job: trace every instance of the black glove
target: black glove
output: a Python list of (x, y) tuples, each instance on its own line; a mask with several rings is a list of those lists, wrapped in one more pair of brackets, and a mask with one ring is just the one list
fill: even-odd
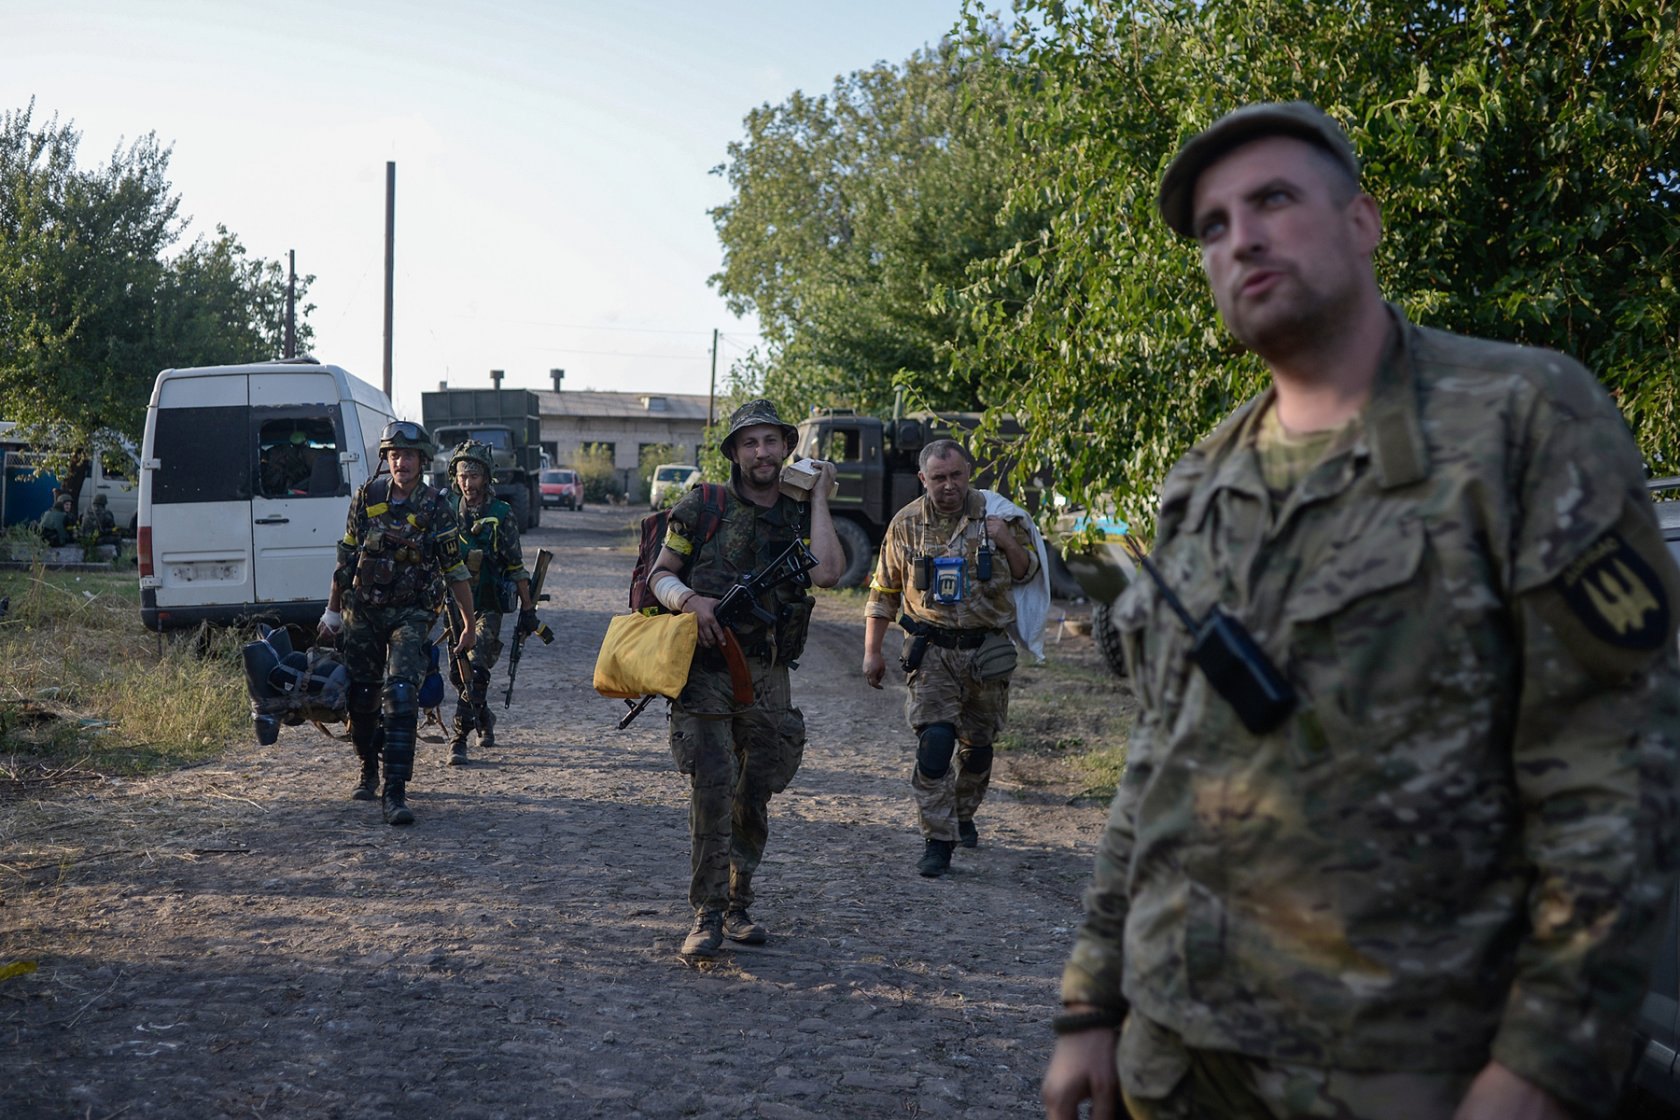
[(539, 626), (539, 622), (536, 611), (532, 609), (520, 610), (517, 625), (517, 629), (520, 634), (525, 635), (535, 633)]

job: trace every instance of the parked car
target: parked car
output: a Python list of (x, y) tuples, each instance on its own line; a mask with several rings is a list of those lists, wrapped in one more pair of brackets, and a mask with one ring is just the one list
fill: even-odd
[(650, 485), (649, 500), (650, 508), (658, 509), (674, 500), (679, 495), (696, 484), (700, 478), (699, 468), (686, 464), (668, 464), (659, 464), (654, 470)]
[(575, 470), (562, 468), (543, 469), (538, 477), (543, 507), (555, 506), (573, 510), (581, 509), (583, 505), (583, 489), (581, 480)]

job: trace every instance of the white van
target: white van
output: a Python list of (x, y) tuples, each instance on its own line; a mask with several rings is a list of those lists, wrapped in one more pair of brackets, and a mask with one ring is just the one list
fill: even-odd
[(75, 508), (80, 515), (92, 509), (94, 496), (104, 496), (118, 531), (128, 535), (135, 535), (138, 523), (138, 466), (131, 441), (120, 436), (121, 453), (108, 456), (102, 450), (95, 449), (88, 476), (84, 479)]
[(385, 393), (338, 368), (307, 357), (246, 365), (165, 370), (158, 375), (148, 407), (141, 454), (137, 544), (143, 624), (157, 631), (209, 622), (230, 623), (257, 620), (313, 626), (325, 605), (338, 542), (343, 536), (351, 494), (377, 469), (379, 434), (395, 414)]

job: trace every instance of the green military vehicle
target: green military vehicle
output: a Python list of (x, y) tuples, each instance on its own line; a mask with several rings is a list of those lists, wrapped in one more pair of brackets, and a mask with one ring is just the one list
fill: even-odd
[(508, 503), (521, 530), (537, 527), (540, 521), (542, 456), (538, 394), (524, 389), (445, 389), (422, 393), (422, 421), (435, 444), (436, 454), (428, 475), (433, 485), (441, 489), (448, 487), (448, 462), (451, 449), (469, 438), (491, 447), (494, 461), (493, 488), (497, 496)]

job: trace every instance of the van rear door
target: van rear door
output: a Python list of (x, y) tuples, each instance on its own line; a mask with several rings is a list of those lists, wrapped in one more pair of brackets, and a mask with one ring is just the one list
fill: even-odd
[(254, 586), (250, 508), (253, 468), (246, 375), (162, 376), (155, 391), (157, 406), (146, 435), (142, 489), (147, 510), (153, 568), (150, 584), (155, 593), (155, 617), (146, 617), (147, 625), (161, 628), (188, 623), (233, 605), (252, 603)]
[(250, 432), (259, 467), (250, 507), (250, 524), (255, 561), (255, 602), (266, 606), (326, 599), (337, 544), (344, 532), (351, 493), (339, 456), (347, 445), (337, 383), (332, 374), (289, 371), (250, 374)]

